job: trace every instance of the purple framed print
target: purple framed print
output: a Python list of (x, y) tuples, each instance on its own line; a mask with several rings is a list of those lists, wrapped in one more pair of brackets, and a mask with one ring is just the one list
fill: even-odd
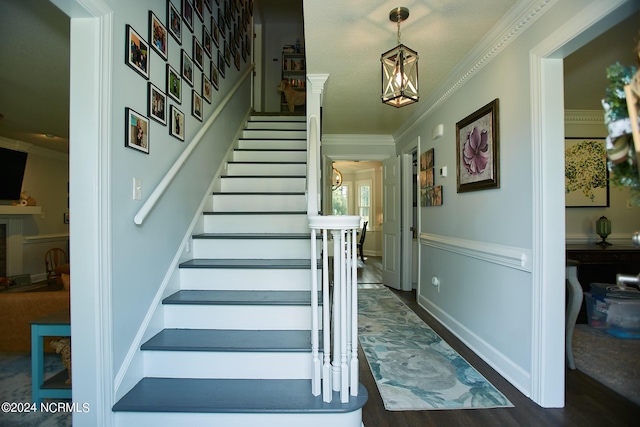
[(495, 188), (499, 188), (499, 100), (495, 99), (456, 124), (456, 155), (457, 189), (458, 193)]

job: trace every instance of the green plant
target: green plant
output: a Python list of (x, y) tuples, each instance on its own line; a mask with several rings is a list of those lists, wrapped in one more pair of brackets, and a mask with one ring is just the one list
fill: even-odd
[(617, 62), (606, 69), (606, 74), (609, 85), (605, 91), (605, 98), (602, 102), (605, 112), (605, 122), (608, 123), (629, 117), (624, 89), (624, 86), (630, 83), (636, 71), (636, 67), (632, 66), (626, 67)]

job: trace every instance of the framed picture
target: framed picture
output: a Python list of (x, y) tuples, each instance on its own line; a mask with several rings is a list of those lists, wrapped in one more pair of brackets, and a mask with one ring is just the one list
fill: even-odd
[(195, 64), (201, 71), (203, 70), (204, 56), (204, 50), (202, 45), (195, 35), (193, 37), (193, 60)]
[(169, 132), (171, 136), (173, 136), (182, 141), (184, 141), (185, 137), (185, 117), (183, 113), (179, 109), (173, 105), (171, 105), (170, 110), (170, 121)]
[(149, 50), (149, 46), (135, 30), (130, 25), (126, 25), (126, 46), (125, 53), (126, 51), (125, 63), (147, 80), (149, 77), (149, 62), (148, 58)]
[(203, 119), (203, 99), (201, 95), (196, 92), (195, 88), (192, 92), (192, 115), (201, 122)]
[(209, 58), (213, 57), (212, 56), (213, 44), (211, 34), (206, 26), (203, 26), (203, 45), (204, 51)]
[(206, 6), (210, 13), (213, 9), (213, 0), (204, 0), (204, 2)]
[(182, 20), (179, 9), (178, 9), (172, 4), (171, 0), (167, 0), (167, 15), (168, 31), (171, 35), (176, 41), (179, 45), (181, 44), (182, 26)]
[(149, 119), (129, 108), (125, 108), (125, 146), (149, 154)]
[(193, 66), (193, 61), (183, 48), (182, 52), (181, 63), (182, 77), (184, 81), (193, 87), (193, 79), (194, 73)]
[(167, 64), (167, 75), (166, 79), (167, 85), (166, 92), (169, 97), (173, 99), (178, 103), (181, 104), (182, 84), (182, 80), (180, 74), (169, 64)]
[(211, 60), (211, 73), (210, 71), (212, 86), (217, 90), (219, 90), (219, 73), (218, 68), (215, 62)]
[(193, 6), (191, 2), (193, 0), (182, 0), (183, 6), (183, 18), (184, 22), (191, 32), (193, 32)]
[(434, 159), (435, 151), (433, 148), (421, 154), (419, 159), (420, 168), (419, 175), (420, 197), (420, 205), (424, 207), (433, 206), (442, 206), (442, 186), (435, 186), (435, 163)]
[(152, 11), (149, 11), (149, 23), (150, 33), (149, 37), (152, 48), (166, 61), (167, 59), (167, 55), (168, 35), (166, 27), (164, 25), (156, 16)]
[(496, 99), (457, 123), (456, 128), (456, 155), (457, 189), (458, 193), (494, 188), (499, 188), (499, 101)]
[(224, 60), (226, 64), (227, 68), (231, 66), (231, 51), (229, 45), (229, 44), (225, 39), (224, 44)]
[(202, 96), (205, 101), (210, 104), (212, 103), (212, 92), (213, 90), (211, 80), (208, 78), (203, 73), (202, 78)]
[(222, 54), (221, 51), (218, 51), (218, 70), (219, 74), (223, 79), (225, 76), (225, 62)]
[(215, 20), (212, 16), (211, 20), (212, 24), (212, 38), (214, 43), (216, 47), (219, 47), (219, 37), (220, 32), (219, 27)]
[(166, 112), (167, 100), (166, 96), (163, 92), (150, 82), (148, 84), (148, 113), (149, 117), (162, 124), (166, 126)]
[(609, 207), (609, 175), (607, 165), (606, 142), (605, 138), (565, 138), (565, 207)]
[(204, 21), (204, 0), (194, 0), (194, 8), (197, 15), (201, 21)]

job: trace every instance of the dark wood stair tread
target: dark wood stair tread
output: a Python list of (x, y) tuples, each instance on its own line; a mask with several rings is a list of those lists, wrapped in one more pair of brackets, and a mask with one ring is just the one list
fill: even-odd
[(311, 332), (307, 330), (225, 330), (203, 329), (164, 329), (141, 346), (141, 350), (174, 351), (205, 351), (228, 352), (311, 352)]
[(271, 380), (237, 379), (143, 378), (139, 383), (114, 405), (113, 410), (118, 411), (198, 413), (348, 413), (362, 408), (368, 399), (368, 394), (364, 386), (360, 385), (357, 397), (350, 396), (349, 403), (341, 403), (339, 393), (334, 391), (331, 403), (324, 403), (321, 396), (312, 396), (310, 380)]
[(184, 304), (207, 305), (309, 305), (311, 302), (311, 296), (309, 291), (260, 291), (252, 290), (246, 291), (224, 290), (181, 290), (169, 296), (163, 300), (163, 304)]

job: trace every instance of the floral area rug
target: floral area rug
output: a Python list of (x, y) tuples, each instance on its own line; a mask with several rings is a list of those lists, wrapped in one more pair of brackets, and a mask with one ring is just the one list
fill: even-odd
[(381, 395), (386, 409), (391, 411), (490, 408), (514, 406), (503, 395), (388, 289), (360, 289), (358, 294), (359, 316), (359, 339)]
[[(28, 404), (32, 403), (31, 384), (31, 358), (30, 353), (0, 353), (0, 402), (4, 402)], [(0, 415), (0, 427), (71, 427), (71, 414), (67, 412), (29, 412), (12, 412), (9, 407), (10, 412), (3, 411)], [(45, 353), (44, 358), (44, 371), (46, 379), (64, 369), (60, 355), (53, 353)]]

